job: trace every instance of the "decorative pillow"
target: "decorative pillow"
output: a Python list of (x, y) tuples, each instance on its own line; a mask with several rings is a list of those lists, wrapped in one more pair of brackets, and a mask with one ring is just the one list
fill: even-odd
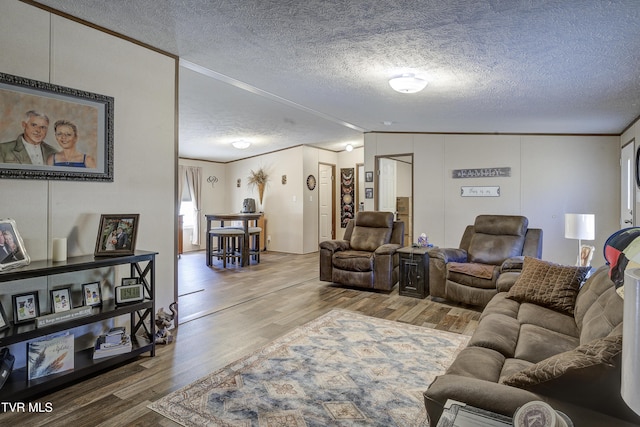
[(507, 298), (522, 302), (529, 302), (568, 314), (573, 315), (576, 298), (579, 289), (591, 267), (577, 267), (560, 265), (544, 261), (531, 257), (525, 257), (522, 272), (508, 293)]
[[(615, 335), (596, 339), (573, 350), (564, 352), (548, 358), (533, 365), (504, 379), (502, 383), (506, 385), (522, 388), (527, 388), (556, 379), (566, 374), (570, 374), (576, 371), (593, 369), (597, 370), (601, 367), (606, 366), (610, 367), (614, 365), (614, 358), (622, 352), (622, 335)], [(584, 374), (585, 379), (592, 377)]]

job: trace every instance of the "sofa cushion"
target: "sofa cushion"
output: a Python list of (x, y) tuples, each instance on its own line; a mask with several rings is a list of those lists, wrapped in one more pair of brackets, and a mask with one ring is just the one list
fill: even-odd
[(571, 350), (552, 356), (504, 379), (503, 383), (507, 385), (524, 388), (561, 377), (567, 373), (582, 371), (582, 375), (594, 375), (589, 370), (600, 371), (603, 365), (610, 367), (615, 363), (614, 358), (622, 352), (622, 335), (616, 335), (600, 338)]
[(457, 375), (465, 377), (469, 377), (492, 382), (497, 383), (499, 379), (505, 361), (505, 357), (497, 351), (480, 347), (475, 347), (471, 346), (463, 349), (445, 372), (449, 375)]
[(577, 295), (580, 286), (591, 267), (577, 267), (560, 265), (530, 257), (525, 257), (522, 272), (508, 293), (508, 297), (520, 302), (528, 302), (569, 314), (573, 314)]
[(370, 272), (373, 268), (373, 253), (371, 252), (357, 251), (349, 250), (347, 251), (342, 251), (336, 252), (333, 256), (333, 266), (338, 269), (343, 270), (361, 272)]
[(574, 349), (579, 345), (579, 338), (552, 331), (536, 325), (525, 324), (520, 327), (520, 332), (514, 355), (515, 358), (521, 359), (535, 363), (559, 353)]
[(481, 313), (480, 320), (485, 317), (491, 314), (503, 314), (511, 317), (515, 319), (517, 318), (520, 307), (520, 303), (514, 300), (507, 299), (507, 292), (500, 292), (489, 301), (485, 308)]
[(579, 332), (573, 316), (533, 304), (529, 303), (522, 303), (518, 312), (517, 319), (522, 324), (530, 324), (535, 325), (566, 335), (578, 338)]
[(527, 217), (517, 216), (478, 215), (474, 223), (474, 233), (469, 244), (468, 251), (468, 261), (484, 264), (500, 265), (505, 260), (522, 254), (528, 223)]
[(520, 328), (520, 324), (515, 318), (502, 314), (495, 313), (484, 317), (479, 323), (467, 346), (475, 346), (487, 348), (497, 351), (506, 357), (513, 357), (518, 339)]

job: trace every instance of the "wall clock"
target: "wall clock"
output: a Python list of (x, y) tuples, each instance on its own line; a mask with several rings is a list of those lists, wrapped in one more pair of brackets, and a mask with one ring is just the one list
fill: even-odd
[(314, 190), (316, 185), (316, 180), (314, 176), (315, 175), (309, 175), (306, 182), (309, 190)]

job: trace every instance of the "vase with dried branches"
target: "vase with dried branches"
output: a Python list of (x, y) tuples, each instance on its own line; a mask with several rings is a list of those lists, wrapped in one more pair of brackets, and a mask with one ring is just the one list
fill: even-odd
[(249, 186), (257, 186), (259, 192), (259, 196), (260, 204), (262, 204), (265, 186), (268, 180), (268, 176), (262, 167), (256, 171), (252, 170), (248, 178), (248, 182)]

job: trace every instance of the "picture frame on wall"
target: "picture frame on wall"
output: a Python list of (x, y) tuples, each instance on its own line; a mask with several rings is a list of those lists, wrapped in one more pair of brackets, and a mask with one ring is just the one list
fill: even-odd
[(374, 197), (373, 192), (373, 188), (365, 188), (365, 198), (368, 199), (373, 199)]
[(0, 272), (6, 270), (27, 265), (30, 263), (30, 258), (25, 248), (23, 240), (19, 233), (15, 220), (8, 218), (10, 219), (0, 219)]
[(139, 214), (102, 214), (100, 221), (94, 256), (111, 256), (134, 255), (139, 219)]
[[(107, 96), (8, 74), (0, 73), (0, 105), (6, 106), (0, 117), (0, 178), (95, 181), (113, 181), (113, 163), (114, 97)], [(24, 148), (25, 143), (37, 144), (41, 149), (42, 156), (40, 160), (33, 160)]]
[(58, 313), (71, 310), (73, 308), (71, 298), (71, 291), (70, 287), (64, 287), (66, 288), (53, 289), (50, 291), (51, 307), (51, 313)]
[(12, 295), (13, 317), (14, 324), (28, 323), (34, 321), (40, 314), (38, 292), (35, 291), (25, 293)]
[(94, 307), (102, 305), (102, 296), (101, 291), (100, 282), (91, 282), (82, 285), (83, 303), (86, 306), (90, 306)]
[(365, 171), (365, 182), (373, 182), (373, 172), (371, 171)]

